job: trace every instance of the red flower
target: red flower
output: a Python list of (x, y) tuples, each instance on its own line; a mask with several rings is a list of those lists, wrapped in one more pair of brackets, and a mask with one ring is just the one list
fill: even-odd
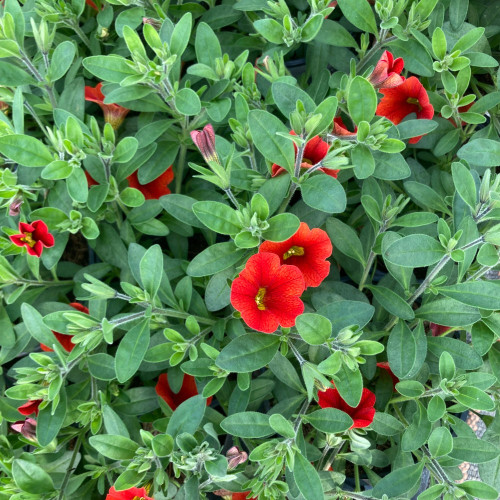
[(341, 397), (338, 390), (335, 388), (330, 388), (325, 391), (318, 392), (318, 402), (321, 408), (336, 408), (346, 413), (352, 418), (354, 423), (351, 428), (362, 428), (367, 427), (372, 423), (375, 413), (374, 405), (376, 400), (375, 394), (366, 388), (363, 388), (362, 396), (360, 402), (357, 407), (354, 408), (348, 405)]
[(37, 421), (31, 418), (28, 418), (23, 421), (18, 421), (11, 425), (11, 429), (22, 434), (25, 438), (31, 441), (36, 441), (36, 429)]
[(174, 174), (172, 166), (171, 166), (158, 177), (152, 181), (146, 184), (140, 184), (137, 171), (126, 178), (130, 187), (137, 189), (143, 194), (146, 200), (154, 199), (158, 199), (163, 196), (172, 193), (168, 187), (174, 178)]
[(44, 247), (49, 248), (54, 246), (55, 242), (53, 235), (49, 233), (47, 225), (41, 220), (35, 220), (31, 224), (22, 222), (19, 223), (19, 228), (20, 234), (10, 236), (11, 241), (17, 246), (22, 247), (26, 247), (28, 254), (33, 256), (40, 257)]
[[(168, 380), (168, 375), (165, 373), (160, 375), (155, 388), (156, 392), (167, 404), (174, 411), (181, 403), (194, 396), (198, 395), (198, 392), (194, 376), (186, 374), (184, 376), (182, 385), (178, 393), (174, 393), (170, 387)], [(207, 398), (207, 406), (211, 403), (213, 397)]]
[[(54, 331), (51, 331), (62, 346), (67, 352), (71, 352), (75, 346), (72, 341), (73, 336), (59, 333)], [(89, 315), (89, 309), (81, 304), (77, 303), (70, 303), (69, 305), (78, 311), (82, 312)], [(48, 352), (52, 352), (54, 350), (43, 344), (39, 344), (42, 350)]]
[(238, 492), (234, 493), (224, 489), (220, 489), (213, 492), (215, 495), (220, 496), (225, 500), (257, 500), (257, 498), (256, 497), (248, 498), (247, 497), (251, 492), (252, 491)]
[(393, 388), (399, 382), (399, 378), (395, 376), (390, 367), (389, 363), (387, 362), (378, 362), (380, 363), (376, 363), (376, 366), (386, 371), (391, 378), (393, 382)]
[(154, 500), (153, 498), (148, 496), (148, 492), (145, 487), (139, 488), (135, 487), (120, 491), (115, 490), (114, 486), (112, 486), (109, 491), (107, 495), (105, 500)]
[(248, 260), (245, 267), (233, 282), (231, 289), (231, 302), (234, 308), (241, 313), (242, 318), (249, 327), (264, 333), (273, 333), (279, 326), (286, 327), (294, 327), (296, 317), (304, 312), (304, 304), (299, 298), (306, 287), (302, 273), (296, 266), (286, 265), (280, 265), (280, 259), (275, 253), (263, 252), (254, 255)]
[(101, 91), (102, 83), (98, 83), (95, 87), (85, 86), (85, 100), (88, 101), (97, 103), (101, 108), (104, 114), (105, 122), (110, 123), (115, 130), (119, 128), (119, 127), (130, 110), (117, 104), (105, 104), (104, 101), (105, 97)]
[(333, 130), (333, 134), (337, 136), (352, 136), (357, 134), (357, 127), (355, 127), (353, 132), (349, 131), (343, 121), (341, 117), (336, 117), (335, 119), (334, 117)]
[(368, 79), (372, 84), (375, 87), (379, 89), (395, 87), (403, 83), (405, 79), (400, 74), (404, 66), (404, 62), (402, 58), (394, 59), (393, 54), (385, 50)]
[(89, 188), (96, 185), (99, 185), (99, 183), (93, 179), (93, 177), (86, 171), (84, 171), (87, 180), (88, 186)]
[(30, 400), (28, 401), (24, 404), (19, 407), (18, 406), (18, 410), (23, 416), (28, 416), (34, 413), (37, 417), (38, 416), (39, 410), (39, 406), (42, 402), (44, 400), (40, 399), (36, 399), (38, 400)]
[(452, 327), (441, 325), (439, 325), (434, 323), (430, 323), (430, 327), (432, 334), (433, 337), (437, 337), (441, 336), (451, 328)]
[(86, 0), (86, 4), (92, 8), (93, 9), (97, 11), (99, 11), (99, 10), (96, 4), (91, 0)]
[[(434, 112), (433, 104), (430, 104), (428, 95), (425, 89), (418, 79), (412, 76), (396, 87), (381, 89), (380, 91), (384, 96), (379, 103), (376, 110), (376, 115), (385, 117), (397, 125), (408, 115), (412, 113), (416, 113), (417, 119), (432, 119)], [(409, 142), (413, 144), (418, 142), (422, 136), (411, 138)]]
[(277, 242), (264, 241), (259, 248), (259, 252), (268, 252), (273, 253), (279, 256), (281, 264), (287, 264), (298, 267), (303, 275), (306, 287), (317, 287), (328, 276), (330, 269), (330, 263), (326, 260), (332, 253), (332, 245), (330, 239), (325, 231), (321, 229), (315, 228), (311, 230), (306, 223), (301, 222), (298, 230), (292, 237), (283, 242)]
[[(301, 165), (301, 168), (307, 169), (323, 160), (328, 153), (329, 145), (318, 136), (316, 136), (309, 140), (306, 144)], [(276, 164), (272, 164), (272, 178), (285, 172), (285, 169)], [(326, 168), (320, 168), (319, 170), (337, 179), (338, 170)], [(297, 147), (294, 142), (295, 154), (297, 156)], [(290, 131), (290, 135), (297, 135), (294, 131)]]
[(215, 148), (215, 135), (213, 127), (211, 124), (207, 124), (201, 131), (197, 130), (191, 131), (190, 134), (193, 141), (199, 150), (206, 162), (212, 161), (220, 163), (218, 155)]

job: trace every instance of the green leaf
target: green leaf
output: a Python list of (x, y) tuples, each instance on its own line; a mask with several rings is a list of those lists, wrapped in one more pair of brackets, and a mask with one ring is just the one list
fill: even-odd
[(320, 478), (318, 473), (309, 460), (304, 457), (301, 453), (297, 453), (295, 456), (293, 472), (293, 476), (297, 487), (305, 500), (322, 500), (325, 498)]
[(261, 154), (269, 161), (277, 164), (292, 174), (294, 169), (295, 157), (294, 149), (292, 141), (278, 135), (278, 132), (288, 134), (289, 130), (278, 118), (263, 110), (251, 110), (248, 115), (248, 123), (253, 142)]
[(275, 432), (287, 438), (291, 439), (295, 438), (295, 433), (293, 425), (286, 419), (280, 414), (276, 413), (269, 416), (269, 424)]
[(439, 194), (429, 186), (425, 184), (413, 181), (407, 181), (403, 185), (413, 201), (419, 206), (442, 212), (448, 212), (448, 208)]
[(489, 139), (476, 139), (468, 142), (459, 149), (457, 153), (458, 157), (466, 161), (470, 164), (485, 167), (492, 167), (500, 164), (500, 142)]
[(126, 78), (137, 73), (130, 67), (125, 58), (115, 55), (109, 55), (107, 56), (94, 56), (88, 57), (83, 60), (83, 66), (100, 80), (115, 83), (119, 83)]
[(217, 243), (207, 248), (196, 256), (189, 264), (187, 270), (187, 275), (194, 277), (210, 276), (226, 269), (232, 266), (241, 260), (245, 253), (245, 249), (238, 249), (233, 242), (225, 242), (221, 243)]
[(372, 151), (375, 161), (375, 171), (373, 174), (374, 178), (385, 180), (401, 180), (410, 177), (411, 173), (410, 167), (402, 155), (398, 153), (394, 154), (385, 153), (378, 151)]
[[(401, 442), (401, 448), (403, 452), (409, 452), (417, 449), (424, 445), (432, 430), (432, 426), (427, 417), (427, 413), (425, 408), (421, 403), (417, 401), (417, 411), (413, 413), (413, 417), (411, 423), (404, 432)], [(407, 383), (411, 381), (397, 383), (398, 385)], [(400, 388), (397, 390), (401, 392)]]
[(432, 397), (428, 405), (427, 410), (428, 418), (430, 422), (435, 422), (443, 417), (446, 411), (446, 404), (440, 396), (436, 395), (436, 396)]
[(364, 179), (370, 177), (374, 173), (375, 169), (375, 161), (372, 153), (370, 149), (366, 145), (362, 144), (357, 144), (351, 151), (351, 160), (354, 167), (354, 173), (358, 179)]
[(290, 213), (282, 213), (284, 214), (279, 214), (273, 217), (268, 220), (269, 228), (261, 234), (263, 238), (270, 241), (277, 242), (285, 241), (295, 234), (299, 228), (300, 224), (298, 217)]
[(347, 201), (345, 192), (342, 186), (337, 179), (325, 174), (321, 174), (310, 177), (304, 182), (300, 186), (302, 197), (305, 203), (314, 209), (329, 213), (341, 213), (345, 211)]
[(312, 412), (303, 417), (303, 420), (309, 423), (314, 427), (322, 432), (329, 433), (340, 433), (349, 429), (353, 424), (352, 418), (346, 413), (340, 410), (333, 408), (326, 408), (318, 410)]
[(179, 405), (175, 410), (169, 421), (166, 431), (168, 434), (174, 437), (182, 432), (184, 433), (195, 434), (203, 419), (207, 405), (206, 404), (206, 400), (201, 394), (188, 399)]
[(321, 315), (329, 319), (332, 325), (333, 336), (336, 336), (342, 329), (353, 325), (357, 325), (362, 329), (371, 319), (376, 309), (371, 305), (365, 302), (345, 300), (339, 300), (320, 307), (317, 312)]
[(494, 401), (483, 391), (475, 387), (464, 386), (459, 389), (459, 394), (455, 395), (455, 398), (458, 402), (471, 409), (477, 410), (492, 411), (495, 406)]
[(20, 459), (15, 459), (12, 464), (12, 476), (15, 482), (20, 489), (26, 492), (37, 495), (52, 492), (54, 489), (54, 485), (52, 479), (46, 471), (36, 464), (26, 460)]
[(183, 88), (176, 94), (174, 100), (176, 108), (180, 113), (187, 116), (191, 116), (198, 115), (201, 110), (201, 102), (197, 94), (192, 89), (188, 88)]
[(353, 371), (348, 368), (344, 363), (338, 372), (333, 375), (335, 386), (339, 391), (340, 395), (349, 406), (354, 407), (358, 406), (362, 396), (363, 384), (362, 376), (358, 367)]
[(397, 419), (391, 415), (387, 413), (380, 412), (376, 412), (373, 421), (371, 425), (371, 429), (376, 433), (385, 436), (393, 436), (399, 434), (403, 432), (404, 428), (403, 424)]
[(295, 110), (297, 101), (299, 100), (303, 103), (307, 113), (311, 113), (315, 110), (316, 106), (312, 98), (304, 91), (298, 87), (282, 81), (277, 81), (272, 84), (271, 90), (273, 98), (278, 108), (286, 118)]
[(95, 378), (108, 381), (116, 378), (116, 375), (114, 365), (114, 358), (108, 354), (104, 353), (99, 353), (87, 356), (88, 369), (91, 375)]
[(42, 446), (48, 446), (57, 436), (65, 420), (67, 408), (66, 401), (66, 393), (63, 387), (63, 389), (59, 391), (60, 400), (53, 414), (52, 413), (52, 404), (40, 410), (37, 419), (36, 434), (38, 442)]
[(436, 121), (424, 119), (413, 119), (409, 120), (405, 120), (396, 127), (399, 133), (399, 139), (403, 140), (422, 135), (424, 135), (431, 132), (437, 128), (438, 124)]
[(433, 457), (439, 457), (447, 455), (450, 453), (453, 447), (453, 439), (451, 434), (447, 427), (439, 427), (434, 429), (429, 438), (428, 443), (429, 451)]
[(274, 44), (279, 45), (283, 43), (283, 26), (273, 19), (266, 18), (264, 19), (260, 19), (254, 22), (254, 27), (258, 33), (262, 35), (265, 39)]
[(374, 34), (378, 33), (377, 25), (374, 13), (367, 1), (363, 0), (339, 0), (338, 4), (347, 20), (362, 31), (366, 31)]
[(385, 494), (389, 498), (394, 498), (402, 496), (409, 491), (413, 489), (416, 484), (420, 481), (424, 463), (413, 465), (396, 469), (380, 480), (375, 486), (372, 491), (372, 495), (377, 498), (381, 498)]
[(113, 156), (113, 163), (124, 163), (130, 161), (134, 156), (137, 151), (139, 145), (138, 140), (134, 137), (129, 136), (122, 139), (117, 145), (114, 151)]
[(58, 342), (52, 332), (43, 322), (43, 318), (39, 312), (32, 306), (25, 301), (21, 306), (21, 312), (25, 326), (32, 337), (39, 342), (50, 347)]
[(122, 339), (117, 349), (115, 360), (115, 365), (116, 375), (119, 382), (123, 383), (130, 379), (137, 371), (142, 361), (149, 346), (150, 335), (149, 324), (149, 319), (145, 319), (128, 331)]
[(222, 203), (211, 201), (202, 201), (192, 204), (192, 210), (198, 219), (208, 228), (220, 234), (234, 235), (242, 229), (242, 226), (240, 222), (236, 211), (227, 205)]
[(0, 153), (17, 163), (27, 167), (43, 167), (52, 162), (54, 158), (46, 146), (40, 141), (34, 137), (26, 135), (16, 134), (0, 136)]
[(221, 368), (228, 371), (238, 373), (252, 372), (266, 366), (273, 358), (277, 351), (280, 342), (277, 336), (254, 332), (242, 335), (231, 341), (227, 346), (223, 348), (216, 360), (216, 365)]
[(163, 254), (160, 245), (157, 244), (150, 247), (143, 256), (140, 262), (140, 276), (144, 288), (153, 299), (155, 297), (160, 286), (163, 275)]
[(499, 457), (500, 451), (497, 446), (484, 440), (464, 437), (457, 437), (453, 439), (453, 449), (449, 455), (452, 458), (473, 463), (484, 463)]
[(482, 481), (477, 481), (471, 480), (460, 483), (459, 488), (463, 490), (470, 495), (475, 498), (487, 500), (498, 500), (498, 490)]
[(477, 308), (467, 306), (453, 299), (444, 298), (433, 300), (420, 307), (416, 312), (416, 317), (430, 321), (437, 324), (449, 326), (464, 326), (472, 324), (480, 320), (481, 316)]
[(467, 305), (488, 310), (500, 310), (500, 285), (493, 281), (480, 281), (471, 281), (438, 288), (439, 292), (444, 295)]
[(186, 12), (177, 23), (172, 33), (169, 46), (171, 53), (177, 55), (178, 60), (184, 52), (189, 42), (192, 26), (192, 15), (190, 12)]
[(310, 313), (305, 313), (296, 318), (296, 327), (300, 335), (304, 341), (311, 345), (320, 345), (326, 342), (330, 338), (332, 330), (332, 323), (326, 318), (318, 314)]
[(425, 234), (413, 234), (402, 238), (392, 243), (386, 251), (384, 256), (389, 262), (402, 267), (426, 267), (436, 263), (445, 255), (445, 251), (437, 240)]
[(0, 65), (0, 85), (6, 86), (10, 86), (15, 87), (25, 85), (36, 84), (36, 83), (32, 76), (22, 69), (15, 65), (7, 62), (3, 60)]
[(391, 331), (387, 345), (387, 354), (389, 363), (392, 371), (399, 379), (405, 379), (414, 377), (418, 372), (422, 366), (425, 360), (427, 352), (427, 339), (421, 321), (418, 327), (411, 331), (405, 323), (400, 321)]
[(416, 40), (412, 38), (405, 41), (401, 40), (397, 40), (388, 44), (389, 49), (394, 55), (394, 57), (403, 57), (405, 64), (405, 69), (412, 73), (422, 76), (430, 77), (434, 75), (433, 61), (427, 50)]
[(338, 22), (329, 19), (325, 19), (319, 33), (318, 37), (321, 41), (321, 43), (338, 47), (348, 47), (357, 48), (358, 46), (357, 42), (347, 29)]
[(469, 345), (459, 340), (447, 337), (428, 337), (427, 342), (429, 351), (439, 358), (443, 352), (448, 352), (453, 358), (458, 369), (473, 370), (479, 368), (483, 364), (481, 356)]
[(452, 165), (452, 169), (453, 181), (456, 189), (463, 200), (474, 210), (477, 202), (477, 191), (475, 182), (473, 177), (469, 170), (461, 162), (454, 162)]
[[(373, 117), (374, 117), (377, 106), (377, 97), (376, 92), (372, 84), (364, 78), (360, 76), (356, 76), (352, 81), (349, 87), (347, 101), (349, 113), (354, 122), (358, 124), (362, 121), (370, 122)], [(359, 0), (366, 5), (365, 0)], [(371, 11), (370, 7), (367, 8)], [(352, 10), (352, 4), (350, 8)]]
[(440, 27), (436, 27), (432, 35), (432, 47), (435, 57), (439, 60), (444, 59), (447, 49), (447, 44), (445, 35), (443, 31)]
[(306, 43), (312, 41), (318, 34), (322, 25), (325, 17), (319, 14), (316, 14), (308, 19), (302, 27), (301, 38), (301, 42)]
[(338, 105), (338, 99), (334, 96), (329, 96), (318, 105), (314, 111), (314, 115), (322, 115), (321, 119), (313, 130), (309, 134), (310, 137), (315, 136), (320, 134), (330, 127), (332, 123), (335, 116)]
[(102, 455), (113, 460), (129, 460), (134, 458), (136, 452), (139, 447), (138, 444), (130, 439), (120, 435), (115, 435), (103, 434), (101, 435), (90, 436), (89, 441), (90, 445), (98, 451)]
[(204, 64), (211, 67), (216, 59), (222, 57), (221, 47), (218, 39), (211, 27), (205, 21), (198, 24), (196, 33), (195, 44), (196, 57), (199, 63)]
[(476, 27), (469, 31), (456, 42), (452, 49), (450, 53), (452, 53), (458, 50), (463, 52), (474, 46), (479, 40), (485, 32), (485, 28), (481, 27)]
[(231, 435), (246, 438), (257, 438), (266, 437), (274, 433), (274, 432), (269, 423), (269, 416), (258, 412), (242, 412), (240, 413), (236, 413), (225, 418), (220, 424), (220, 425), (224, 431)]
[(152, 448), (156, 456), (161, 457), (165, 457), (171, 454), (173, 450), (174, 446), (174, 442), (172, 436), (165, 434), (158, 434), (152, 438)]
[(203, 228), (204, 226), (193, 213), (192, 207), (198, 201), (193, 198), (179, 194), (170, 194), (167, 196), (161, 197), (159, 201), (161, 206), (168, 212), (168, 214), (189, 225), (194, 227)]
[(51, 82), (55, 82), (64, 76), (72, 64), (76, 51), (74, 42), (66, 41), (58, 44), (57, 45), (52, 55), (50, 66), (48, 72), (48, 77)]
[(327, 220), (326, 225), (326, 230), (333, 244), (339, 251), (364, 265), (366, 264), (362, 245), (355, 231), (350, 226), (339, 220), (332, 217)]
[(389, 313), (405, 320), (411, 320), (415, 317), (415, 313), (409, 304), (397, 293), (389, 289), (379, 285), (375, 286), (368, 285), (365, 287), (371, 290), (375, 298)]
[(424, 386), (419, 382), (415, 380), (408, 380), (402, 381), (397, 383), (395, 387), (398, 392), (404, 396), (411, 398), (417, 398), (422, 395), (425, 391)]

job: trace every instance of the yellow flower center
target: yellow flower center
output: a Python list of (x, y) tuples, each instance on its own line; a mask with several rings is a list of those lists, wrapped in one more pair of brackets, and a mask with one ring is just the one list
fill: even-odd
[(283, 260), (287, 260), (289, 258), (293, 256), (303, 256), (305, 252), (303, 247), (296, 246), (292, 246), (288, 251), (283, 254)]
[(418, 99), (414, 97), (411, 97), (407, 99), (407, 103), (413, 104), (417, 106), (418, 106), (419, 111), (423, 110), (420, 104)]
[(23, 233), (24, 235), (25, 236), (21, 238), (21, 241), (27, 243), (32, 249), (36, 243), (36, 242), (32, 237), (32, 233)]
[(259, 288), (257, 295), (255, 297), (255, 301), (259, 310), (265, 310), (266, 308), (264, 304), (264, 298), (266, 293), (266, 289), (264, 288)]

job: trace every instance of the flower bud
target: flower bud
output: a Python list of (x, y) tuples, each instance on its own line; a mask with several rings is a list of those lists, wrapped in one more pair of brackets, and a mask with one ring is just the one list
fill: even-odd
[(235, 446), (231, 447), (226, 454), (226, 457), (228, 461), (228, 469), (234, 469), (240, 464), (244, 463), (248, 459), (248, 455), (245, 451), (241, 451)]
[(213, 127), (211, 124), (207, 124), (202, 131), (195, 130), (190, 132), (191, 137), (193, 141), (199, 150), (206, 162), (212, 161), (220, 164), (219, 158), (215, 148), (215, 135)]

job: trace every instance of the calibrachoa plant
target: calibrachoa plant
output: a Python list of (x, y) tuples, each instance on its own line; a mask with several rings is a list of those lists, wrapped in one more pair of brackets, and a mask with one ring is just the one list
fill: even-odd
[[(0, 350), (1, 375), (0, 418), (0, 500), (333, 499), (498, 499), (500, 492), (500, 344), (500, 284), (490, 278), (499, 276), (500, 216), (500, 98), (498, 4), (479, 0), (277, 0), (162, 2), (122, 0), (4, 0), (0, 6)], [(470, 410), (484, 422), (487, 431), (480, 437), (463, 421)], [(480, 479), (463, 481), (464, 461), (478, 465)]]

